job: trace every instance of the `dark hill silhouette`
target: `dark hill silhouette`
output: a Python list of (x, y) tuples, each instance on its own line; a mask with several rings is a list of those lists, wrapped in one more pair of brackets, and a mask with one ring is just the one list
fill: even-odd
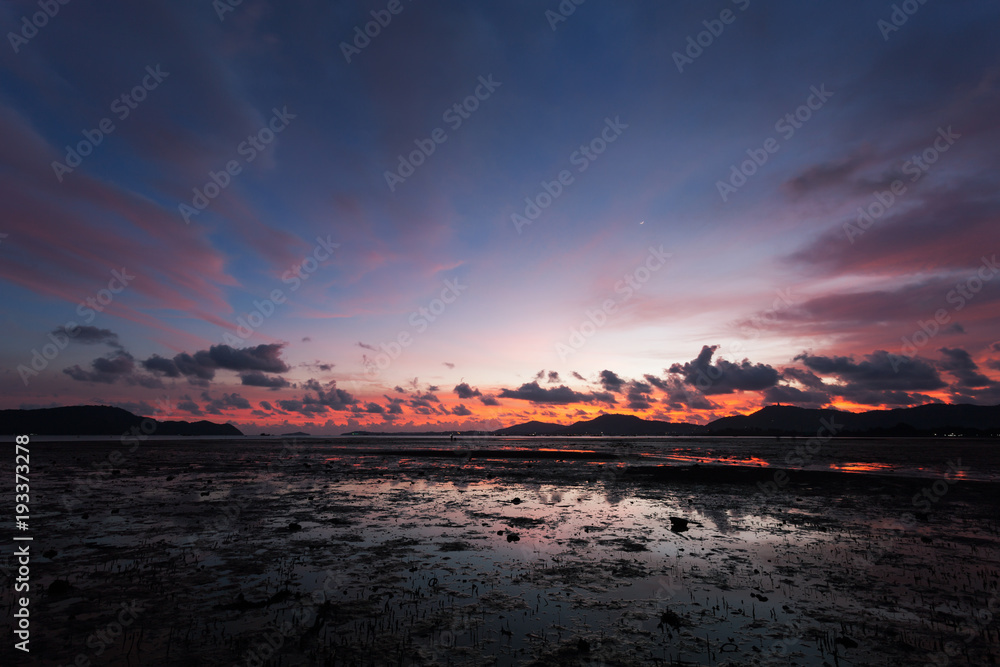
[(568, 426), (543, 422), (534, 421), (497, 430), (493, 434), (500, 435), (644, 435), (650, 436), (659, 435), (683, 435), (696, 434), (703, 431), (703, 426), (688, 424), (677, 424), (668, 422), (645, 420), (633, 415), (606, 414), (591, 420), (577, 422)]
[[(767, 406), (751, 414), (721, 418), (705, 425), (644, 420), (634, 415), (606, 414), (591, 420), (564, 425), (533, 421), (493, 431), (495, 435), (521, 436), (526, 435), (607, 435), (611, 436), (704, 435), (816, 435), (825, 422), (836, 427), (835, 435), (899, 436), (914, 435), (922, 436), (943, 435), (951, 433), (976, 436), (1000, 436), (1000, 406), (928, 404), (916, 407), (855, 413), (829, 409), (815, 409), (778, 405)], [(830, 426), (822, 435), (830, 434)]]
[(707, 425), (709, 433), (719, 435), (750, 435), (754, 434), (775, 435), (815, 435), (822, 425), (821, 419), (837, 427), (836, 435), (928, 435), (952, 433), (971, 435), (992, 435), (1000, 433), (1000, 406), (981, 406), (965, 404), (928, 404), (914, 407), (886, 410), (876, 410), (858, 413), (824, 409), (811, 409), (780, 405), (768, 406), (750, 415), (721, 418)]
[[(25, 434), (70, 436), (81, 435), (98, 435), (119, 436), (126, 433), (133, 434), (132, 428), (140, 428), (146, 418), (117, 407), (88, 405), (26, 410), (0, 410), (0, 434), (9, 435)], [(149, 434), (150, 425), (138, 432), (150, 435), (216, 436), (221, 435), (242, 435), (241, 431), (231, 424), (219, 424), (205, 420), (194, 422), (152, 420), (156, 428)]]

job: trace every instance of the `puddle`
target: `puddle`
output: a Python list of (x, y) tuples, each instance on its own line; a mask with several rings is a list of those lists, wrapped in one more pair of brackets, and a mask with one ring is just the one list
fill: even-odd
[[(594, 447), (547, 458), (458, 458), (333, 453), (318, 444), (280, 460), (272, 443), (146, 445), (115, 477), (84, 493), (70, 512), (62, 502), (109, 447), (92, 444), (38, 446), (42, 474), (32, 483), (38, 533), (57, 555), (33, 561), (32, 582), (45, 589), (58, 578), (70, 582), (69, 593), (34, 596), (32, 653), (56, 664), (71, 664), (79, 653), (105, 665), (271, 664), (420, 665), (889, 665), (933, 663), (946, 645), (960, 648), (961, 664), (988, 664), (1000, 659), (996, 621), (1000, 543), (995, 485), (976, 481), (954, 485), (918, 523), (903, 519), (926, 480), (887, 481), (858, 474), (810, 478), (773, 497), (757, 493), (756, 481), (705, 483), (703, 474), (685, 481), (634, 474), (638, 464), (572, 458)], [(136, 600), (145, 611), (98, 657), (87, 638), (113, 621), (121, 604)], [(830, 466), (837, 471), (882, 469), (858, 456)], [(743, 453), (733, 460), (755, 468), (770, 480), (766, 460)], [(0, 604), (12, 604), (12, 586), (0, 591)], [(824, 481), (850, 477), (850, 488)], [(720, 454), (716, 442), (701, 462)]]

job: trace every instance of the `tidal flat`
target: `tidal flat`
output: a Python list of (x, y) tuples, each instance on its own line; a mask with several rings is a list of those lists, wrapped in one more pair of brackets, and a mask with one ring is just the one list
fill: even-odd
[[(783, 465), (798, 443), (771, 439), (598, 438), (449, 440), (445, 438), (151, 439), (130, 452), (116, 441), (39, 441), (32, 444), (31, 653), (14, 655), (9, 640), (0, 653), (38, 665), (582, 665), (986, 665), (1000, 662), (1000, 501), (996, 441), (833, 441), (799, 467)], [(9, 544), (3, 549), (1, 606), (13, 609), (16, 562)]]

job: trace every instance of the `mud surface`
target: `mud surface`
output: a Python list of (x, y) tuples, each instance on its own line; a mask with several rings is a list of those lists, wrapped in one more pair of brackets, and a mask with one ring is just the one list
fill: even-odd
[[(947, 470), (955, 449), (887, 455), (874, 442), (846, 451), (777, 477), (779, 460), (793, 443), (675, 443), (593, 439), (540, 456), (509, 455), (510, 443), (481, 441), (470, 444), (421, 443), (419, 451), (396, 443), (300, 443), (194, 441), (146, 442), (133, 451), (119, 443), (37, 443), (32, 446), (32, 653), (16, 664), (184, 665), (986, 665), (1000, 662), (998, 583), (1000, 579), (1000, 504), (992, 443), (962, 443), (962, 470)], [(12, 547), (4, 545), (3, 609), (14, 608)], [(6, 641), (1, 655), (14, 655)]]

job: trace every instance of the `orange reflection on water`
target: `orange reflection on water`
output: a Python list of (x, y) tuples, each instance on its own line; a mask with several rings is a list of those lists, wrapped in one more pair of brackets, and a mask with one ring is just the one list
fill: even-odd
[(531, 451), (552, 452), (575, 453), (580, 453), (591, 454), (595, 453), (594, 450), (570, 449), (558, 448), (560, 449), (550, 448), (543, 448), (531, 449), (518, 447), (516, 448), (510, 448), (519, 451)]
[(702, 456), (673, 453), (666, 456), (669, 460), (686, 462), (712, 464), (737, 465), (742, 466), (751, 465), (764, 467), (771, 466), (767, 460), (754, 456), (742, 456), (738, 458), (733, 456), (718, 457), (710, 456)]
[(841, 464), (829, 464), (830, 469), (846, 472), (872, 472), (886, 470), (891, 470), (892, 466), (888, 464), (869, 462), (852, 462)]

